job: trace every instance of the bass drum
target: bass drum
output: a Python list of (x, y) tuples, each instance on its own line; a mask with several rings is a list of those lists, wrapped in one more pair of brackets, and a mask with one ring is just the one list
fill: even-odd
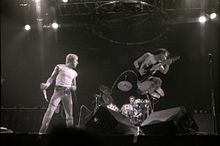
[(134, 112), (135, 110), (134, 114), (135, 113), (133, 117), (134, 117), (134, 121), (137, 125), (140, 124), (149, 116), (150, 112), (150, 101), (146, 99), (144, 100), (140, 99), (136, 99), (134, 103)]

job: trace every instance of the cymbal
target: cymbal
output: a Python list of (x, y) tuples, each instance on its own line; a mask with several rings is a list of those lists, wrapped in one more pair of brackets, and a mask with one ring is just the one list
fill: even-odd
[(102, 98), (105, 104), (109, 105), (109, 104), (113, 103), (113, 99), (112, 96), (104, 94), (103, 93)]
[(111, 92), (110, 88), (104, 85), (100, 85), (102, 86), (99, 86), (99, 90), (104, 94), (109, 95), (111, 94)]
[(118, 89), (120, 89), (122, 91), (128, 91), (132, 89), (132, 84), (130, 82), (126, 81), (122, 81), (117, 84)]
[(112, 99), (110, 88), (104, 85), (101, 85), (99, 88), (99, 90), (103, 93), (102, 96), (101, 96), (105, 104), (108, 104), (106, 105), (113, 103), (113, 97)]

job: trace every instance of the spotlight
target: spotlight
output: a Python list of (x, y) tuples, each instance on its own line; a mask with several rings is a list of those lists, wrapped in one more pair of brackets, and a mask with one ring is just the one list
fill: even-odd
[(42, 0), (35, 0), (35, 3), (38, 3)]
[(207, 20), (208, 19), (204, 16), (200, 16), (199, 19), (200, 24), (201, 23), (205, 23)]
[(210, 19), (215, 19), (217, 16), (217, 14), (215, 13), (211, 13), (210, 15)]
[(58, 28), (58, 24), (54, 22), (53, 24), (52, 22), (52, 26), (55, 30), (56, 29)]
[(61, 0), (65, 3), (67, 3), (69, 1), (67, 0)]
[(25, 31), (26, 29), (27, 31), (31, 29), (30, 25), (26, 24), (28, 25), (25, 25), (24, 29), (25, 27)]

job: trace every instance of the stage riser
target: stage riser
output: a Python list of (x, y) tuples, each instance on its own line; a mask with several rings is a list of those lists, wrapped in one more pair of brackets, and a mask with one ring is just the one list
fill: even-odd
[[(204, 132), (210, 133), (214, 133), (214, 122), (213, 118), (211, 114), (194, 114), (193, 116), (195, 121), (198, 125), (199, 127), (199, 131)], [(219, 119), (218, 121), (220, 122)]]
[[(57, 144), (61, 143), (63, 145), (67, 144), (68, 145), (87, 145), (92, 143), (97, 142), (96, 146), (115, 146), (113, 145), (122, 146), (128, 146), (132, 145), (139, 146), (162, 146), (166, 145), (173, 146), (207, 146), (207, 144), (211, 146), (217, 146), (219, 145), (218, 141), (220, 137), (220, 136), (208, 135), (194, 135), (172, 136), (140, 136), (138, 137), (136, 142), (134, 142), (134, 137), (133, 135), (121, 136), (108, 136), (104, 135), (96, 136), (94, 141), (94, 137), (88, 137), (88, 135), (82, 136), (78, 136), (75, 134), (68, 136), (64, 138), (60, 137), (59, 139), (55, 139)], [(52, 145), (51, 140), (54, 140), (51, 136), (47, 135), (41, 135), (41, 136), (34, 134), (18, 134), (15, 133), (11, 134), (1, 134), (1, 144), (5, 146), (9, 145), (30, 146), (48, 146)], [(64, 139), (68, 139), (67, 141), (63, 141)], [(93, 140), (90, 139), (93, 138)]]
[[(44, 113), (46, 109), (34, 108), (26, 109), (17, 108), (13, 109), (1, 109), (1, 126), (13, 130), (14, 132), (29, 133), (35, 133), (39, 130)], [(199, 128), (199, 131), (202, 132), (213, 133), (214, 131), (213, 120), (211, 114), (207, 114), (203, 113), (204, 114), (193, 114), (193, 117), (195, 121)], [(63, 117), (58, 114), (55, 114), (51, 123), (49, 130), (54, 126), (59, 125), (64, 125), (65, 121)], [(86, 114), (82, 116), (81, 120), (81, 125), (83, 128), (84, 124), (82, 124), (87, 122), (87, 119), (84, 118), (89, 114), (87, 112)], [(218, 118), (220, 118), (220, 115), (217, 115)], [(220, 119), (218, 119), (218, 122), (220, 122)], [(78, 121), (78, 120), (79, 119), (75, 120)], [(217, 124), (220, 125), (220, 123)]]

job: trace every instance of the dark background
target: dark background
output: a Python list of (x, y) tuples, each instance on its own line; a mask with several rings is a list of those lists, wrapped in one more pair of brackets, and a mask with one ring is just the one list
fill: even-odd
[[(164, 47), (168, 49), (172, 56), (179, 56), (182, 58), (171, 65), (168, 74), (160, 77), (164, 80), (162, 86), (165, 92), (165, 97), (162, 97), (155, 106), (155, 110), (158, 110), (183, 105), (192, 112), (195, 110), (204, 110), (211, 111), (211, 94), (210, 89), (213, 88), (215, 95), (216, 110), (219, 114), (219, 84), (218, 80), (219, 76), (219, 20), (213, 21), (208, 21), (204, 26), (197, 22), (187, 22), (169, 24), (168, 29), (164, 37), (148, 43), (134, 45), (115, 43), (101, 38), (92, 32), (94, 23), (90, 17), (75, 16), (71, 19), (72, 25), (65, 27), (61, 27), (56, 30), (47, 28), (40, 31), (37, 29), (36, 25), (28, 32), (23, 29), (27, 19), (24, 18), (24, 12), (11, 0), (8, 1), (4, 0), (1, 3), (1, 78), (6, 80), (1, 85), (1, 107), (15, 107), (19, 106), (28, 107), (47, 107), (47, 104), (39, 87), (41, 82), (45, 82), (52, 72), (56, 64), (65, 62), (65, 56), (69, 53), (76, 53), (79, 57), (79, 64), (77, 70), (79, 75), (77, 79), (78, 88), (76, 94), (78, 108), (83, 104), (92, 110), (94, 107), (94, 94), (99, 93), (98, 86), (105, 85), (111, 87), (122, 72), (129, 69), (133, 69), (133, 61), (142, 54), (147, 51), (151, 51), (160, 47)], [(131, 41), (134, 36), (141, 37), (149, 35), (153, 29), (145, 29), (141, 30), (143, 26), (132, 29), (132, 27), (126, 28), (125, 33), (115, 31), (111, 37), (116, 36), (122, 40)], [(114, 87), (113, 94), (114, 100), (123, 100), (127, 103), (127, 99), (122, 99), (123, 93), (117, 94)], [(212, 53), (213, 64), (209, 63), (208, 53)], [(210, 83), (210, 67), (213, 71), (213, 81)], [(51, 86), (48, 91), (48, 96), (50, 97), (54, 88)], [(127, 22), (122, 28), (129, 25)], [(157, 25), (154, 29), (157, 30)]]

